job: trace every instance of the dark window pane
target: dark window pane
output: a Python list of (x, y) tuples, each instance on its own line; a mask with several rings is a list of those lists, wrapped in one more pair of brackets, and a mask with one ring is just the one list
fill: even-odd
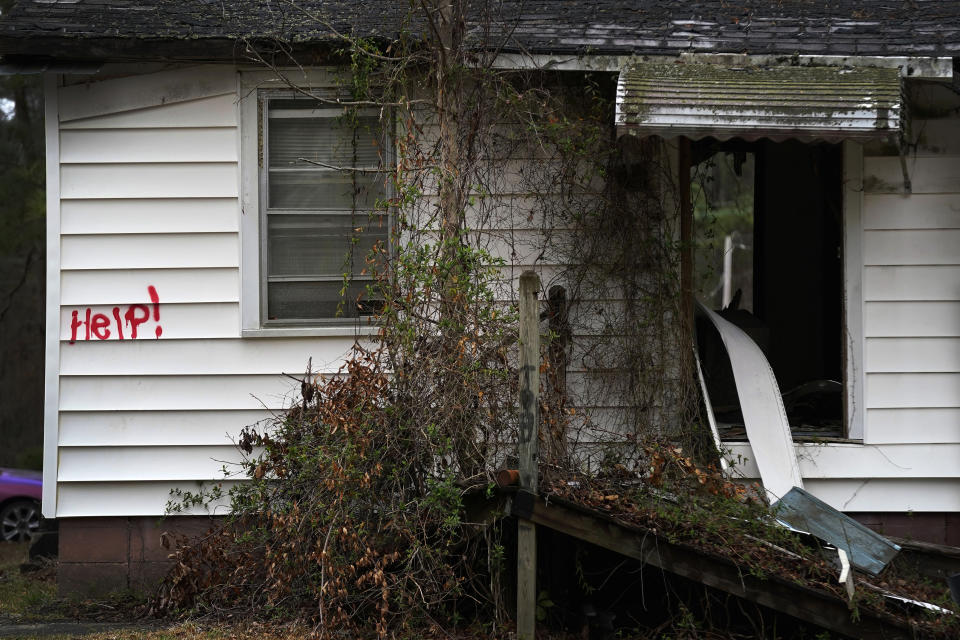
[[(356, 281), (350, 283), (344, 296), (341, 297), (343, 282), (275, 282), (269, 284), (267, 313), (269, 319), (298, 320), (318, 319), (339, 317), (354, 318), (361, 316), (371, 315), (379, 305), (367, 292), (368, 282)], [(337, 317), (338, 309), (342, 314)]]
[(386, 216), (301, 214), (297, 215), (270, 215), (267, 219), (268, 249), (268, 273), (272, 276), (337, 276), (347, 273), (360, 274), (367, 266), (366, 260), (377, 242), (381, 249), (385, 249), (388, 233)]
[(385, 193), (384, 178), (383, 174), (365, 174), (354, 176), (341, 172), (307, 170), (297, 171), (269, 172), (269, 209), (348, 210), (368, 211), (374, 209), (378, 199), (382, 199)]
[(269, 168), (311, 167), (304, 159), (340, 167), (377, 168), (380, 164), (381, 149), (378, 118), (374, 117), (359, 117), (356, 127), (338, 118), (269, 118)]

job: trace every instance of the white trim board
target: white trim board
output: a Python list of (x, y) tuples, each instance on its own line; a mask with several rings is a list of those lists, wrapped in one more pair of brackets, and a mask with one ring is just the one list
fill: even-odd
[(862, 211), (863, 207), (863, 148), (861, 144), (845, 140), (843, 147), (843, 302), (845, 418), (848, 438), (862, 440), (865, 436), (865, 391), (864, 352), (865, 348), (863, 279), (864, 263)]
[(247, 74), (238, 74), (240, 100), (238, 105), (239, 139), (239, 162), (241, 218), (240, 223), (240, 305), (241, 335), (246, 337), (258, 335), (261, 329), (260, 304), (261, 297), (260, 286), (261, 259), (260, 242), (260, 220), (259, 167), (261, 163), (258, 132), (258, 105), (257, 82)]
[(45, 517), (56, 517), (59, 427), (60, 287), (60, 165), (58, 96), (60, 76), (48, 73), (44, 78), (46, 157), (46, 284), (47, 288), (45, 318), (45, 375), (43, 477), (42, 512)]

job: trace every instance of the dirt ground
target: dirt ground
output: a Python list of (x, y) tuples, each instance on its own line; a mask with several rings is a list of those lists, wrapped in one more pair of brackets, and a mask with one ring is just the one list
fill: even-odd
[(162, 623), (144, 617), (144, 599), (132, 594), (119, 593), (103, 600), (79, 600), (58, 597), (56, 590), (56, 568), (54, 563), (41, 564), (23, 572), (20, 567), (28, 561), (28, 543), (0, 543), (0, 638), (59, 640), (85, 639), (90, 640), (291, 640), (308, 636), (310, 630), (266, 628), (258, 625), (203, 625), (191, 623)]

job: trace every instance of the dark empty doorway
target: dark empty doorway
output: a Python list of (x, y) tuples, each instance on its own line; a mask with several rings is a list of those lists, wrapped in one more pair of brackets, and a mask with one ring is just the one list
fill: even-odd
[[(692, 145), (692, 194), (694, 218), (694, 258), (695, 288), (699, 299), (745, 330), (763, 349), (777, 377), (795, 435), (843, 436), (843, 364), (842, 151), (840, 145), (795, 142), (700, 140)], [(721, 422), (737, 424), (738, 403), (727, 364), (705, 363)], [(700, 341), (704, 357), (717, 357), (718, 350)]]

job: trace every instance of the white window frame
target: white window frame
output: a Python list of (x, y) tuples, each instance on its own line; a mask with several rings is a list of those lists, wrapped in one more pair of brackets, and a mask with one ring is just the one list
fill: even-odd
[(843, 173), (843, 230), (843, 310), (844, 352), (843, 356), (846, 439), (867, 442), (865, 413), (866, 409), (864, 354), (865, 344), (863, 280), (865, 267), (863, 254), (864, 234), (862, 217), (863, 203), (863, 144), (847, 140), (843, 142), (842, 151)]
[[(291, 92), (290, 84), (276, 73), (260, 71), (241, 71), (239, 75), (238, 119), (240, 127), (239, 145), (241, 197), (241, 217), (240, 296), (241, 336), (246, 337), (338, 336), (374, 335), (378, 328), (371, 316), (349, 317), (277, 324), (268, 323), (264, 320), (266, 292), (264, 277), (266, 266), (264, 219), (262, 212), (264, 189), (261, 167), (263, 163), (262, 127), (265, 115), (261, 113), (261, 95), (268, 93), (282, 94)], [(288, 80), (300, 86), (318, 90), (333, 89), (343, 85), (334, 71), (323, 69), (291, 71)], [(385, 165), (391, 161), (387, 156)]]

